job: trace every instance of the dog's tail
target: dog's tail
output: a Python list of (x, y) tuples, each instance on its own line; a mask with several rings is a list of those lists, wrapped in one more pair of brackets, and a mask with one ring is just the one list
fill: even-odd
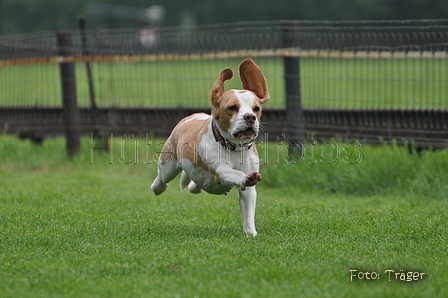
[(182, 171), (182, 173), (180, 181), (180, 185), (181, 191), (183, 190), (188, 186), (191, 181), (191, 179), (188, 174), (184, 171)]

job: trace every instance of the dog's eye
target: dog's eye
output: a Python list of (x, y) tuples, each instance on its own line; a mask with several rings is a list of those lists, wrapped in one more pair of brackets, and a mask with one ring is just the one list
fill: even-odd
[(254, 108), (253, 111), (256, 112), (260, 111), (260, 108), (258, 106)]
[(235, 105), (231, 106), (227, 109), (233, 112), (236, 111), (238, 111), (238, 107)]

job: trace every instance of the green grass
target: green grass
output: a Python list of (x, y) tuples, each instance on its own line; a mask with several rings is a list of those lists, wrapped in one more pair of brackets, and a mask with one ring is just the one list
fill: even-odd
[[(323, 58), (301, 58), (301, 81), (302, 103), (305, 108), (421, 108), (446, 109), (448, 105), (448, 96), (446, 91), (448, 59), (345, 59)], [(93, 64), (94, 85), (97, 103), (101, 106), (124, 106), (143, 107), (166, 106), (170, 107), (183, 106), (205, 107), (209, 105), (208, 94), (220, 71), (226, 67), (231, 67), (235, 72), (235, 79), (226, 82), (226, 89), (241, 88), (237, 68), (242, 59), (147, 62), (140, 63), (124, 62), (102, 62)], [(56, 106), (62, 105), (58, 64), (39, 64), (35, 65), (0, 67), (0, 101), (2, 105), (19, 105)], [(255, 59), (266, 75), (271, 96), (268, 107), (285, 107), (285, 97), (282, 58), (259, 58)], [(79, 106), (89, 106), (89, 97), (85, 66), (79, 62), (76, 68)]]
[[(285, 148), (276, 144), (269, 144), (266, 157), (262, 146), (260, 152), (264, 161), (261, 171), (264, 178), (258, 188), (257, 229), (260, 235), (252, 239), (243, 235), (236, 191), (232, 191), (228, 196), (196, 195), (179, 192), (177, 179), (159, 198), (151, 194), (150, 185), (156, 173), (156, 165), (151, 160), (158, 142), (154, 139), (149, 147), (143, 139), (137, 141), (138, 152), (139, 160), (135, 159), (135, 140), (115, 138), (112, 152), (91, 151), (89, 139), (84, 139), (81, 154), (72, 160), (66, 160), (63, 139), (52, 139), (37, 147), (9, 136), (0, 136), (0, 297), (361, 297), (446, 297), (448, 225), (447, 177), (448, 151), (424, 152), (420, 157), (400, 147), (345, 146), (340, 156), (327, 147), (315, 146), (312, 157), (309, 146), (300, 164), (291, 164), (284, 160)], [(423, 280), (417, 282), (389, 281), (385, 270), (425, 272)], [(378, 281), (350, 280), (350, 270), (377, 272), (381, 275)], [(137, 163), (122, 164), (131, 159)]]

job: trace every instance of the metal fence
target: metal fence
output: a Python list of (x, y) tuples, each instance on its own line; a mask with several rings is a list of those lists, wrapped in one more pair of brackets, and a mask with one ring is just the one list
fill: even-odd
[[(66, 49), (67, 56), (61, 57), (55, 32), (48, 32), (0, 37), (0, 120), (4, 132), (15, 133), (32, 129), (38, 134), (59, 133), (63, 130), (61, 117), (62, 97), (59, 68), (60, 63), (74, 63), (76, 72), (77, 100), (81, 116), (81, 131), (86, 133), (99, 123), (110, 132), (146, 132), (164, 136), (179, 118), (193, 111), (208, 111), (208, 93), (219, 71), (227, 66), (235, 69), (243, 58), (252, 57), (264, 71), (269, 85), (271, 98), (266, 105), (263, 121), (273, 137), (284, 134), (291, 121), (303, 122), (306, 133), (324, 137), (357, 138), (362, 141), (373, 143), (395, 141), (416, 143), (420, 146), (444, 147), (448, 146), (448, 20), (409, 20), (405, 21), (285, 21), (238, 23), (195, 27), (78, 30), (72, 32), (72, 45)], [(287, 96), (299, 102), (303, 110), (298, 114), (287, 117), (286, 100)], [(287, 81), (295, 81), (297, 94), (291, 96), (286, 85)], [(227, 83), (226, 88), (241, 88), (237, 78)], [(285, 73), (290, 63), (297, 63), (297, 73)], [(98, 109), (95, 115), (91, 114), (92, 92)]]

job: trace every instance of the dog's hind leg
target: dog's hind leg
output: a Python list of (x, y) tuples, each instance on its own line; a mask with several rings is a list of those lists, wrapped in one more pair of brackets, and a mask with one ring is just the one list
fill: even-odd
[(165, 191), (167, 187), (169, 182), (175, 178), (181, 171), (182, 169), (177, 161), (178, 160), (172, 160), (168, 162), (164, 164), (163, 164), (159, 162), (158, 167), (158, 175), (151, 186), (151, 188), (155, 195), (159, 195)]
[(196, 183), (192, 181), (188, 174), (184, 171), (182, 171), (182, 174), (180, 183), (181, 191), (187, 187), (188, 185), (188, 190), (192, 193), (197, 194), (201, 192), (203, 190), (199, 187), (198, 187)]
[(159, 195), (163, 193), (166, 189), (168, 185), (167, 183), (163, 183), (161, 180), (160, 176), (157, 176), (157, 177), (152, 184), (151, 187), (152, 190), (155, 195)]
[(182, 171), (181, 179), (180, 181), (180, 185), (181, 191), (186, 188), (191, 181), (191, 179), (188, 174), (184, 171)]
[(188, 186), (188, 189), (191, 193), (196, 194), (200, 193), (202, 190), (195, 182), (191, 181)]

